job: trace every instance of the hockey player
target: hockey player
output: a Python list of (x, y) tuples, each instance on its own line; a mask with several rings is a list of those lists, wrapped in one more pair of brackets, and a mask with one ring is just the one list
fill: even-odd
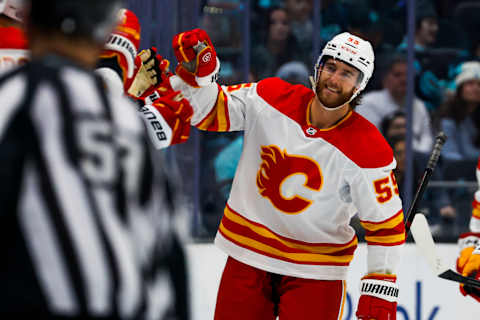
[(190, 119), (193, 111), (189, 103), (179, 92), (175, 92), (168, 86), (162, 84), (168, 71), (168, 61), (157, 55), (155, 47), (138, 53), (140, 43), (141, 27), (137, 16), (131, 11), (123, 8), (119, 13), (119, 23), (106, 42), (105, 49), (101, 55), (96, 73), (103, 78), (109, 90), (121, 95), (126, 94), (137, 100), (140, 105), (139, 112), (140, 117), (144, 120), (146, 129), (152, 143), (158, 150), (176, 144), (184, 142), (188, 139), (190, 130)]
[(218, 293), (215, 314), (215, 320), (266, 319), (341, 319), (345, 300), (348, 267), (357, 246), (357, 237), (348, 222), (357, 213), (365, 230), (368, 247), (367, 273), (361, 280), (361, 293), (356, 314), (359, 319), (391, 320), (396, 318), (398, 290), (395, 274), (405, 236), (402, 206), (393, 171), (396, 164), (391, 149), (375, 127), (354, 111), (360, 94), (372, 76), (374, 65), (374, 53), (369, 42), (347, 33), (337, 35), (327, 43), (316, 63), (312, 90), (300, 85), (291, 85), (277, 78), (268, 78), (257, 82), (222, 87), (215, 82), (220, 63), (209, 37), (203, 30), (197, 29), (175, 35), (172, 43), (179, 63), (170, 82), (175, 90), (181, 90), (194, 107), (192, 122), (199, 129), (213, 131), (244, 131), (244, 147), (221, 223), (215, 241), (216, 245), (228, 254)]
[(1, 73), (12, 67), (23, 63), (28, 60), (27, 42), (24, 35), (22, 24), (24, 8), (24, 0), (5, 0), (0, 2), (0, 73)]
[[(458, 242), (460, 249), (460, 254), (457, 260), (456, 268), (458, 272), (465, 276), (471, 276), (480, 279), (480, 157), (479, 159), (476, 171), (476, 176), (479, 183), (479, 189), (475, 192), (472, 204), (473, 209), (472, 212), (472, 216), (470, 222), (470, 232), (464, 233), (460, 235)], [(480, 303), (480, 289), (472, 287), (466, 287), (461, 283), (460, 288), (461, 293), (465, 296), (469, 295)]]
[(0, 319), (163, 319), (168, 292), (157, 291), (153, 295), (149, 288), (167, 280), (162, 264), (170, 237), (168, 222), (169, 208), (162, 197), (164, 188), (154, 178), (154, 166), (142, 122), (137, 117), (134, 104), (124, 97), (107, 92), (93, 71), (104, 42), (116, 23), (116, 13), (121, 5), (119, 0), (30, 0), (28, 35), (33, 61), (8, 72), (0, 78), (0, 99), (4, 116), (0, 132), (0, 157), (1, 249), (5, 258), (0, 267), (0, 280), (3, 286), (0, 299)]
[[(190, 128), (190, 119), (193, 111), (188, 101), (179, 92), (175, 92), (168, 86), (164, 85), (168, 71), (169, 62), (156, 54), (156, 48), (149, 49), (138, 53), (141, 37), (141, 27), (138, 17), (130, 10), (122, 8), (119, 12), (119, 22), (108, 38), (95, 72), (102, 77), (109, 91), (116, 95), (126, 95), (136, 100), (139, 107), (138, 113), (145, 123), (145, 127), (153, 146), (160, 149), (176, 144), (184, 142), (188, 139)], [(165, 264), (169, 271), (170, 284), (173, 288), (151, 286), (152, 301), (159, 300), (154, 296), (158, 292), (173, 291), (168, 315), (171, 319), (182, 320), (189, 319), (189, 304), (187, 284), (185, 253), (172, 226), (172, 232), (168, 242), (163, 246), (168, 253), (164, 258)], [(166, 182), (170, 191), (176, 187), (172, 178), (168, 179), (166, 174), (159, 174)], [(170, 202), (170, 211), (174, 212), (175, 204)]]

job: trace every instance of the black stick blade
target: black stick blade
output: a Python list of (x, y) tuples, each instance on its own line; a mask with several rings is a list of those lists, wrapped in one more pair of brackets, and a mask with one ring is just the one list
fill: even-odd
[(470, 277), (466, 277), (460, 274), (453, 271), (453, 270), (450, 269), (446, 271), (440, 274), (439, 273), (439, 277), (444, 279), (453, 281), (465, 284), (466, 285), (473, 286), (479, 288), (480, 288), (480, 281)]

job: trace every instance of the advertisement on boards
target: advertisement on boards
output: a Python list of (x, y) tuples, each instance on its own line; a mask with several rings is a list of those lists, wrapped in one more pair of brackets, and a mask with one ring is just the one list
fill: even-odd
[[(413, 244), (406, 244), (403, 250), (403, 255), (401, 263), (397, 271), (398, 281), (400, 289), (397, 316), (397, 320), (449, 320), (453, 319), (480, 320), (480, 303), (469, 297), (465, 297), (460, 294), (457, 283), (438, 278), (429, 268), (425, 260)], [(189, 265), (192, 306), (191, 316), (193, 320), (213, 319), (216, 296), (220, 279), (226, 260), (226, 255), (212, 244), (189, 244), (187, 248), (188, 261)], [(355, 257), (352, 262), (347, 282), (348, 292), (343, 316), (343, 320), (354, 320), (356, 307), (359, 296), (359, 281), (366, 271), (367, 248), (366, 244), (360, 244), (355, 253)], [(456, 244), (438, 244), (437, 249), (445, 264), (453, 269), (458, 252)]]

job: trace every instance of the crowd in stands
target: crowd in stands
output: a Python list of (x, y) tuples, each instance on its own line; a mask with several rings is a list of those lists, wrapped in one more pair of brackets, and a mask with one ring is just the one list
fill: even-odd
[[(407, 71), (407, 0), (321, 0), (320, 5), (320, 30), (315, 30), (314, 15), (315, 0), (252, 0), (250, 15), (250, 71), (248, 80), (241, 77), (241, 65), (242, 43), (237, 36), (241, 24), (234, 12), (243, 2), (239, 0), (204, 0), (203, 25), (211, 35), (214, 43), (220, 43), (218, 50), (222, 65), (220, 83), (227, 84), (243, 81), (257, 81), (267, 77), (276, 76), (293, 83), (309, 86), (308, 77), (320, 52), (313, 52), (313, 43), (319, 40), (320, 48), (336, 33), (347, 31), (367, 39), (372, 43), (376, 56), (376, 70), (356, 111), (372, 122), (382, 132), (392, 148), (398, 164), (395, 171), (402, 195), (408, 187), (414, 192), (428, 160), (436, 133), (442, 130), (448, 136), (439, 165), (431, 181), (475, 181), (475, 166), (480, 154), (480, 34), (480, 1), (417, 0), (415, 5), (414, 66), (415, 81), (412, 120), (413, 173), (415, 185), (404, 186), (405, 167)], [(466, 222), (471, 212), (470, 202), (474, 189), (435, 186), (428, 189), (421, 206), (428, 215), (435, 237), (454, 240), (462, 232), (467, 230)], [(242, 149), (242, 137), (236, 134), (228, 138), (210, 135), (204, 140), (212, 152), (205, 170), (215, 176), (217, 183), (207, 193), (210, 202), (202, 206), (205, 211), (220, 210), (213, 215), (211, 233), (215, 231), (222, 212), (221, 208), (228, 197), (229, 185), (234, 176), (236, 161)], [(228, 27), (209, 29), (212, 20), (222, 20)], [(230, 32), (230, 46), (226, 40), (226, 32)], [(223, 202), (218, 207), (211, 204), (218, 201)], [(217, 12), (211, 8), (223, 8)]]

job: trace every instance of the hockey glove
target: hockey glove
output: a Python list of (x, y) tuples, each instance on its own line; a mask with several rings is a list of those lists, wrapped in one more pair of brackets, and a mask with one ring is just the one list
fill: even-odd
[(148, 134), (155, 148), (160, 149), (187, 141), (190, 133), (190, 122), (193, 114), (193, 110), (187, 99), (185, 99), (181, 93), (172, 91), (171, 93), (157, 99), (153, 104), (143, 106), (139, 111), (142, 119), (144, 120)]
[[(461, 251), (458, 259), (456, 267), (458, 272), (465, 276), (471, 276), (476, 279), (480, 279), (480, 233), (464, 233), (460, 235), (458, 242)], [(462, 283), (460, 286), (460, 291), (464, 296), (469, 295), (479, 302), (480, 302), (480, 289), (473, 287), (465, 287)]]
[(178, 62), (176, 69), (176, 74), (185, 82), (194, 87), (206, 86), (216, 81), (220, 67), (220, 63), (212, 43), (209, 37), (205, 31), (201, 29), (195, 29), (175, 35), (172, 42), (174, 52)]
[(379, 320), (395, 320), (396, 318), (397, 303), (399, 291), (395, 275), (377, 274), (373, 273), (363, 277), (360, 283), (360, 290), (361, 295), (358, 304), (356, 315), (358, 319), (363, 319), (368, 320), (372, 319)]
[(169, 61), (158, 54), (156, 48), (152, 46), (152, 48), (141, 51), (137, 56), (135, 60), (135, 72), (133, 77), (127, 80), (125, 87), (127, 94), (136, 99), (143, 99), (152, 94), (155, 90), (162, 82), (166, 74), (168, 73)]

